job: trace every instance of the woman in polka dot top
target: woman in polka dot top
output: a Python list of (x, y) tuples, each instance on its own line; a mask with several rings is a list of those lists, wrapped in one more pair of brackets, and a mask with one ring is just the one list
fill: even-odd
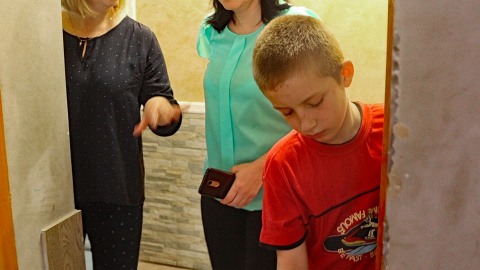
[[(84, 232), (90, 238), (94, 269), (137, 269), (142, 221), (142, 212), (144, 197), (144, 172), (141, 133), (148, 126), (156, 135), (167, 136), (174, 134), (181, 125), (181, 110), (173, 96), (164, 59), (158, 41), (150, 29), (122, 13), (123, 0), (62, 0), (63, 30), (67, 95), (69, 118), (71, 151), (76, 209), (82, 210), (83, 226)], [(142, 119), (140, 113), (140, 105), (144, 106)]]

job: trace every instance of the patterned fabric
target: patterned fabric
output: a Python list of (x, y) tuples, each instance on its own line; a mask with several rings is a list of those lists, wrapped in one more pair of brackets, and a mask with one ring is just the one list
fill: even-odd
[(86, 203), (75, 206), (82, 211), (82, 222), (84, 233), (88, 235), (90, 242), (92, 254), (93, 264), (95, 270), (109, 270), (116, 269), (135, 270), (137, 269), (141, 237), (141, 232), (143, 217), (143, 206), (130, 206), (116, 205), (101, 203)]
[[(79, 38), (63, 31), (71, 149), (75, 196), (76, 202), (103, 202), (121, 205), (141, 205), (144, 199), (144, 173), (141, 137), (132, 136), (134, 126), (140, 121), (140, 106), (150, 98), (156, 96), (163, 96), (175, 103), (164, 60), (159, 44), (153, 33), (145, 26), (126, 16), (114, 29), (101, 36), (88, 40), (85, 55), (82, 59), (83, 46), (79, 46)], [(168, 127), (159, 127), (156, 132), (159, 135), (170, 135), (176, 132), (182, 122), (178, 122)]]

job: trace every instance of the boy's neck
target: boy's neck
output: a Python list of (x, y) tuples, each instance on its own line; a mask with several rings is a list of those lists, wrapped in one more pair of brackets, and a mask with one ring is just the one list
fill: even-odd
[(344, 144), (354, 139), (357, 135), (361, 127), (362, 123), (362, 109), (361, 105), (353, 102), (349, 101), (347, 105), (347, 109), (343, 125), (342, 126), (337, 135), (337, 136), (341, 141), (333, 144), (338, 145)]
[(347, 138), (347, 140), (343, 143), (345, 143), (354, 139), (358, 133), (361, 127), (362, 123), (362, 109), (361, 105), (358, 104), (353, 102), (349, 102), (347, 112), (345, 119), (345, 138)]

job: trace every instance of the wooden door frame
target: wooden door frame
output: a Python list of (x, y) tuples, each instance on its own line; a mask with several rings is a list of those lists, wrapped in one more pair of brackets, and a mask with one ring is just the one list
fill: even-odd
[(15, 241), (11, 203), (11, 199), (8, 176), (8, 171), (6, 151), (4, 131), (3, 116), (1, 93), (1, 83), (0, 85), (0, 221), (0, 269), (18, 269), (18, 265), (17, 258)]
[(377, 236), (377, 244), (376, 269), (379, 270), (385, 269), (384, 261), (385, 235), (385, 230), (386, 196), (389, 182), (388, 178), (389, 158), (390, 136), (391, 93), (392, 65), (394, 21), (394, 0), (388, 0), (388, 14), (387, 37), (386, 66), (385, 91), (384, 131), (383, 142), (382, 162), (379, 207), (379, 224)]

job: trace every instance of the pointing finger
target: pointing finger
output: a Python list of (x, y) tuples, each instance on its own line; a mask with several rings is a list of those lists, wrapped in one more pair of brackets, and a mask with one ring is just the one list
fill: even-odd
[(148, 123), (145, 118), (143, 119), (142, 119), (140, 123), (137, 124), (134, 128), (133, 135), (136, 136), (140, 136), (145, 128), (147, 127)]

